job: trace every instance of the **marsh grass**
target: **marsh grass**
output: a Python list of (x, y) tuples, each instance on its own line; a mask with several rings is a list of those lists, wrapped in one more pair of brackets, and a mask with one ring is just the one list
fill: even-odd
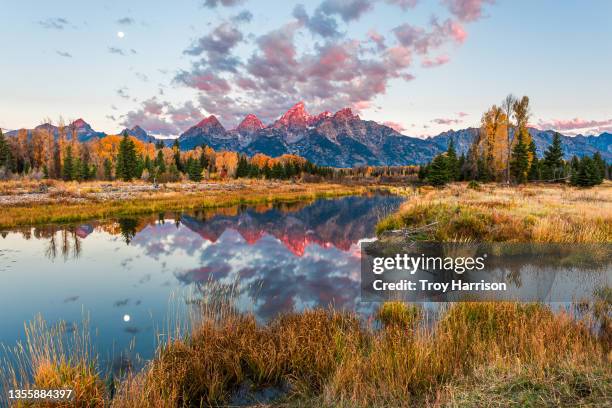
[[(77, 396), (71, 405), (19, 404), (14, 406), (145, 407), (180, 407), (225, 406), (236, 403), (237, 390), (247, 388), (249, 393), (276, 389), (275, 405), (286, 406), (365, 407), (432, 406), (479, 406), (490, 400), (489, 406), (561, 406), (581, 403), (602, 406), (609, 402), (612, 377), (612, 359), (607, 338), (594, 329), (596, 315), (590, 312), (580, 318), (563, 311), (555, 312), (541, 304), (499, 303), (460, 303), (443, 306), (433, 324), (423, 324), (421, 308), (397, 303), (383, 304), (374, 316), (384, 324), (377, 326), (365, 322), (356, 315), (327, 308), (284, 314), (265, 324), (257, 322), (251, 313), (240, 313), (225, 299), (199, 302), (188, 333), (178, 330), (159, 346), (155, 356), (141, 371), (116, 381), (112, 399), (96, 367), (96, 359), (89, 349), (85, 331), (72, 334), (70, 348), (49, 334), (54, 332), (40, 318), (27, 327), (28, 342), (15, 352), (20, 356), (19, 370), (11, 369), (3, 387), (59, 387), (74, 388)], [(32, 378), (24, 384), (19, 378)]]
[[(16, 199), (14, 204), (4, 205), (0, 214), (0, 228), (6, 228), (51, 223), (65, 223), (95, 219), (156, 213), (166, 211), (183, 211), (241, 205), (253, 205), (269, 203), (288, 203), (366, 193), (372, 189), (367, 187), (320, 183), (271, 182), (255, 180), (220, 182), (200, 185), (196, 183), (170, 184), (158, 190), (151, 190), (150, 184), (138, 183), (109, 183), (93, 182), (89, 183), (63, 182), (51, 182), (52, 189), (38, 202), (20, 201)], [(6, 194), (24, 194), (37, 188), (29, 185), (19, 187), (13, 182), (0, 182), (0, 192)]]
[(104, 407), (108, 397), (106, 385), (102, 379), (97, 366), (97, 356), (92, 352), (87, 319), (80, 329), (64, 322), (51, 326), (39, 315), (31, 322), (25, 325), (26, 342), (17, 344), (13, 349), (4, 348), (1, 361), (2, 371), (0, 377), (0, 388), (3, 392), (0, 404), (8, 395), (8, 390), (29, 389), (71, 389), (73, 394), (69, 400), (48, 401), (10, 401), (14, 407)]
[(429, 233), (423, 235), (420, 239), (453, 242), (478, 241), (505, 242), (612, 243), (612, 184), (607, 183), (588, 190), (556, 185), (531, 185), (515, 187), (487, 184), (472, 189), (467, 183), (455, 183), (441, 189), (425, 188), (407, 191), (408, 199), (397, 212), (382, 220), (377, 226), (377, 233), (404, 228), (414, 228), (436, 223)]

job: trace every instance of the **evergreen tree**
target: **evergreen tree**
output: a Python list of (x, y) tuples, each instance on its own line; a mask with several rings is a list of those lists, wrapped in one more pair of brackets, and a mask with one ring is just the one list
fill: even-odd
[(597, 181), (599, 177), (599, 171), (596, 165), (592, 159), (587, 156), (585, 156), (581, 159), (579, 169), (575, 177), (572, 177), (572, 184), (583, 187), (589, 187), (598, 184)]
[(464, 171), (464, 169), (466, 165), (466, 157), (464, 153), (462, 153), (458, 160), (457, 165), (457, 176), (456, 180), (458, 181), (462, 181), (466, 179)]
[(163, 152), (162, 150), (158, 150), (157, 156), (155, 160), (155, 166), (157, 169), (157, 174), (160, 175), (165, 173), (166, 171), (166, 167)]
[(528, 180), (533, 181), (542, 180), (541, 168), (542, 170), (542, 161), (538, 159), (537, 154), (535, 142), (532, 139), (529, 145), (529, 151), (532, 157), (533, 157), (529, 171)]
[(130, 181), (136, 176), (138, 163), (137, 162), (137, 157), (134, 143), (125, 131), (123, 137), (119, 145), (119, 150), (116, 163), (116, 177), (124, 180), (125, 181)]
[(607, 166), (601, 155), (599, 151), (595, 152), (592, 159), (598, 171), (597, 185), (598, 184), (599, 184), (603, 182), (603, 181), (606, 177), (606, 168)]
[(0, 167), (3, 167), (9, 171), (13, 171), (13, 162), (11, 150), (7, 140), (6, 140), (0, 128)]
[(446, 161), (449, 175), (449, 181), (455, 181), (459, 179), (458, 161), (455, 148), (453, 139), (451, 138), (448, 145), (447, 150)]
[(68, 145), (66, 149), (66, 153), (64, 159), (64, 165), (62, 171), (62, 177), (65, 181), (69, 181), (73, 180), (74, 172), (74, 168), (73, 170), (74, 162), (73, 164), (74, 159), (72, 153), (72, 146)]
[(108, 158), (106, 158), (103, 163), (104, 177), (104, 179), (109, 181), (112, 180), (112, 164), (110, 159)]
[(522, 133), (519, 133), (517, 142), (513, 148), (512, 154), (511, 167), (511, 171), (517, 183), (523, 183), (526, 181), (529, 169), (529, 152), (528, 145), (525, 143), (525, 139)]
[(162, 140), (159, 140), (155, 142), (155, 146), (156, 150), (160, 150), (164, 148), (164, 144)]
[(427, 175), (427, 179), (432, 185), (437, 186), (441, 186), (447, 183), (450, 179), (450, 175), (448, 167), (448, 163), (446, 154), (441, 154), (436, 156), (428, 166)]
[(201, 181), (202, 177), (202, 168), (199, 161), (190, 157), (187, 162), (187, 173), (190, 180), (193, 181), (197, 182)]
[(238, 164), (237, 163), (236, 174), (236, 178), (238, 178), (247, 177), (249, 173), (249, 165), (247, 159), (245, 155), (239, 155)]
[(559, 133), (555, 132), (553, 136), (552, 142), (544, 154), (544, 157), (542, 163), (542, 173), (544, 180), (553, 180), (563, 182), (565, 163), (563, 159), (563, 152), (562, 148), (561, 137)]
[(173, 147), (174, 155), (174, 163), (176, 167), (179, 172), (184, 172), (183, 164), (181, 160), (180, 151), (180, 146), (178, 140), (179, 139), (175, 139)]

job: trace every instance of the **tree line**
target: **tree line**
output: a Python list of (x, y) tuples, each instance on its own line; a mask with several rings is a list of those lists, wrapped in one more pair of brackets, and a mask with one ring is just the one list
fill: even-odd
[(43, 126), (31, 132), (20, 130), (16, 137), (5, 137), (0, 130), (0, 179), (7, 179), (16, 175), (42, 179), (59, 179), (67, 181), (118, 180), (129, 181), (137, 179), (161, 182), (170, 182), (185, 179), (200, 181), (205, 178), (236, 178), (241, 177), (275, 179), (288, 179), (305, 174), (325, 178), (334, 176), (334, 169), (316, 165), (301, 157), (287, 154), (274, 158), (259, 153), (251, 157), (229, 151), (216, 151), (206, 145), (182, 152), (176, 140), (171, 148), (159, 140), (156, 144), (143, 142), (125, 132), (121, 135), (110, 135), (81, 143), (74, 128), (59, 126), (57, 136), (50, 126)]
[(605, 178), (610, 178), (612, 174), (612, 166), (606, 163), (599, 152), (580, 158), (575, 156), (569, 161), (564, 160), (562, 141), (559, 133), (554, 133), (551, 144), (544, 153), (543, 158), (538, 158), (535, 144), (530, 135), (527, 125), (530, 115), (529, 99), (526, 95), (519, 99), (509, 94), (500, 106), (494, 105), (482, 116), (480, 130), (466, 154), (457, 155), (454, 141), (450, 139), (446, 152), (436, 156), (419, 170), (419, 179), (437, 186), (453, 181), (473, 181), (489, 182), (493, 181), (519, 184), (536, 181), (564, 183), (569, 182), (573, 185), (587, 187), (602, 183)]

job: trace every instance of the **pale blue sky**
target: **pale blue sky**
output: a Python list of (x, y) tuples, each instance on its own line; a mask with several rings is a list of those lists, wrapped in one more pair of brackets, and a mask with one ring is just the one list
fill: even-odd
[[(141, 121), (149, 131), (159, 134), (176, 134), (197, 119), (215, 113), (227, 128), (235, 126), (238, 118), (252, 110), (268, 122), (302, 98), (313, 114), (324, 108), (332, 110), (347, 105), (358, 107), (363, 118), (400, 124), (406, 135), (421, 136), (478, 124), (482, 111), (511, 92), (532, 97), (533, 124), (557, 128), (567, 133), (597, 133), (612, 128), (612, 83), (609, 72), (612, 65), (612, 24), (612, 1), (511, 1), (483, 2), (480, 15), (467, 14), (480, 0), (418, 1), (415, 7), (399, 8), (400, 0), (382, 0), (368, 3), (363, 0), (284, 1), (280, 2), (248, 0), (231, 7), (204, 7), (204, 0), (177, 0), (169, 3), (135, 0), (86, 2), (73, 0), (1, 1), (2, 19), (0, 26), (0, 127), (7, 129), (36, 126), (44, 117), (72, 119), (82, 117), (96, 129), (112, 133)], [(187, 55), (183, 53), (223, 22), (241, 35), (229, 54), (239, 61), (233, 70), (218, 70), (210, 65), (210, 54)], [(275, 57), (266, 57), (261, 65), (254, 64), (253, 56), (265, 55), (261, 38), (273, 30), (286, 29), (290, 25), (297, 64), (290, 74), (281, 70), (292, 66), (279, 61), (279, 73), (263, 78), (255, 69), (270, 66)], [(325, 72), (311, 73), (319, 64), (323, 44), (344, 46), (359, 43), (359, 64), (347, 63), (342, 75), (330, 81)], [(417, 28), (431, 42), (427, 52), (418, 52), (413, 44), (404, 44), (405, 57), (400, 68), (388, 59), (392, 49), (402, 46), (394, 29), (404, 23)], [(320, 8), (322, 16), (336, 21), (338, 36), (321, 37), (291, 15), (300, 2), (311, 20)], [(372, 29), (384, 37), (387, 48), (361, 55), (362, 47), (375, 47), (367, 38)], [(426, 36), (435, 29), (429, 20), (436, 15), (439, 28), (446, 22), (468, 34), (464, 38), (440, 29), (440, 34)], [(387, 71), (378, 78), (382, 87), (368, 85), (373, 81), (366, 67), (383, 60)], [(237, 79), (248, 76), (258, 83), (256, 92), (235, 87)], [(231, 90), (210, 89), (209, 74), (231, 85)], [(250, 22), (237, 23), (230, 18), (245, 10), (253, 14)], [(449, 62), (430, 68), (422, 66), (437, 59)], [(357, 17), (350, 14), (349, 6), (365, 8)], [(330, 84), (338, 87), (327, 97), (322, 90)], [(346, 73), (363, 69), (359, 75), (345, 81)], [(275, 94), (268, 91), (277, 78), (281, 83)], [(309, 75), (309, 82), (294, 86), (303, 76)], [(118, 22), (126, 17), (132, 20), (128, 25)], [(191, 64), (202, 60), (199, 71)], [(409, 74), (415, 78), (408, 81), (400, 76)]]

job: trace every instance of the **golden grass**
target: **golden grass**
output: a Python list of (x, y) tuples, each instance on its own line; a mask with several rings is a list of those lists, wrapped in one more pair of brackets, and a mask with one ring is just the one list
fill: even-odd
[(80, 330), (63, 323), (50, 327), (39, 315), (35, 320), (25, 326), (26, 344), (16, 346), (13, 350), (5, 350), (5, 360), (0, 362), (3, 368), (0, 378), (0, 388), (4, 396), (8, 396), (8, 389), (72, 390), (71, 398), (62, 400), (11, 400), (14, 407), (60, 408), (77, 407), (104, 407), (109, 395), (96, 366), (96, 357), (91, 351), (87, 320)]
[(436, 223), (422, 239), (442, 241), (538, 242), (593, 243), (612, 242), (612, 183), (608, 182), (588, 190), (559, 185), (530, 185), (515, 187), (506, 187), (499, 185), (483, 185), (478, 189), (468, 188), (468, 183), (455, 183), (441, 189), (426, 187), (414, 190), (395, 190), (409, 197), (396, 213), (381, 221), (377, 227), (377, 232), (405, 228), (413, 228)]
[[(33, 379), (28, 383), (19, 383), (14, 375), (8, 377), (8, 388), (58, 387), (75, 389), (77, 398), (67, 406), (90, 407), (174, 407), (227, 406), (238, 389), (246, 386), (252, 392), (273, 387), (279, 391), (279, 406), (358, 407), (443, 406), (479, 406), (490, 399), (492, 406), (560, 406), (583, 403), (602, 407), (609, 401), (612, 388), (612, 357), (608, 336), (595, 329), (597, 312), (578, 318), (566, 312), (554, 312), (544, 304), (494, 303), (460, 303), (442, 307), (434, 324), (421, 322), (422, 311), (414, 306), (397, 303), (383, 304), (376, 314), (382, 325), (365, 323), (353, 314), (325, 308), (282, 315), (267, 324), (257, 323), (251, 314), (242, 314), (228, 306), (203, 308), (187, 336), (177, 336), (160, 346), (154, 359), (139, 373), (133, 373), (115, 383), (116, 394), (111, 398), (96, 370), (95, 358), (87, 351), (83, 335), (76, 336), (77, 346), (69, 350), (50, 335), (49, 328), (40, 322), (31, 327), (30, 340), (21, 352)], [(13, 406), (57, 406), (38, 402)]]
[[(50, 199), (41, 203), (28, 203), (3, 206), (0, 216), (0, 228), (5, 228), (50, 223), (61, 223), (170, 211), (181, 211), (246, 204), (251, 205), (278, 202), (291, 202), (364, 193), (371, 189), (367, 187), (322, 183), (269, 182), (256, 180), (222, 182), (212, 184), (208, 191), (196, 183), (172, 184), (158, 191), (136, 191), (125, 194), (109, 194), (108, 199), (100, 198), (98, 190), (109, 189), (122, 190), (146, 185), (142, 183), (75, 183), (53, 182), (55, 190), (49, 192)], [(0, 190), (10, 190), (14, 192), (17, 187), (12, 182), (0, 183)]]

